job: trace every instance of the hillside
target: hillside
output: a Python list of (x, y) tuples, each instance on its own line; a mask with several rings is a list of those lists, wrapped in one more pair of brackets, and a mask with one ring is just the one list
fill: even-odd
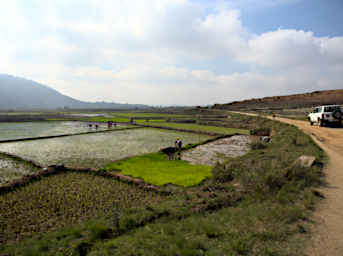
[(301, 108), (312, 107), (317, 105), (330, 104), (343, 104), (343, 88), (338, 90), (334, 90), (316, 91), (310, 93), (298, 94), (283, 96), (278, 96), (268, 97), (256, 99), (252, 99), (240, 101), (235, 101), (230, 103), (224, 104), (216, 104), (212, 107), (216, 109), (239, 110), (252, 110), (275, 109), (275, 110), (282, 109), (286, 109)]
[(51, 88), (33, 81), (4, 74), (0, 74), (0, 110), (15, 110), (38, 109), (55, 109), (59, 108), (88, 109), (96, 108), (101, 109), (113, 108), (118, 109), (123, 109), (142, 108), (147, 106), (142, 105), (126, 104), (99, 102), (93, 103), (80, 101), (62, 94)]

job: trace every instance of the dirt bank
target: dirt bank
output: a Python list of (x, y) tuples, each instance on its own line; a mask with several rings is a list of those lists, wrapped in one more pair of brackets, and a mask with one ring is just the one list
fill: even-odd
[(325, 197), (318, 206), (314, 213), (315, 224), (312, 228), (312, 238), (307, 247), (306, 251), (306, 255), (311, 256), (343, 256), (343, 128), (331, 128), (327, 127), (311, 126), (308, 122), (283, 118), (275, 118), (276, 120), (297, 126), (300, 129), (311, 136), (322, 149), (325, 150), (329, 158), (329, 162), (324, 171), (325, 172), (327, 185), (320, 189)]
[(313, 138), (320, 147), (325, 150), (329, 157), (329, 162), (325, 169), (327, 186), (321, 188), (321, 192), (324, 194), (325, 198), (319, 205), (317, 209), (314, 213), (314, 218), (317, 224), (312, 228), (313, 235), (306, 251), (306, 254), (310, 256), (322, 256), (326, 255), (335, 256), (339, 256), (343, 255), (343, 128), (330, 128), (326, 127), (312, 126), (307, 122), (282, 118), (276, 118), (280, 121), (294, 125), (298, 127)]

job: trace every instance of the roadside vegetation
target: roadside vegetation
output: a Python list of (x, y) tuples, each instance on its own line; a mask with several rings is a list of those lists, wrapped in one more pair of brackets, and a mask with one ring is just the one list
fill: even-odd
[[(133, 201), (122, 206), (121, 196), (109, 196), (118, 194), (119, 181), (116, 186), (97, 186), (101, 192), (90, 195), (93, 185), (84, 181), (86, 185), (80, 185), (80, 178), (76, 178), (74, 191), (76, 196), (83, 197), (83, 193), (90, 196), (90, 202), (104, 203), (109, 210), (96, 217), (89, 217), (86, 222), (76, 218), (74, 222), (64, 222), (64, 228), (51, 232), (36, 234), (30, 239), (19, 240), (13, 243), (4, 243), (0, 250), (0, 255), (167, 255), (173, 256), (186, 255), (303, 255), (303, 248), (310, 235), (308, 230), (312, 212), (321, 195), (316, 189), (322, 182), (322, 166), (325, 161), (325, 153), (310, 138), (295, 127), (259, 117), (244, 116), (228, 113), (229, 117), (203, 121), (225, 128), (231, 126), (238, 129), (250, 129), (270, 131), (271, 139), (270, 143), (262, 143), (256, 138), (248, 154), (235, 158), (229, 158), (212, 168), (212, 175), (196, 186), (184, 187), (165, 185), (161, 187), (167, 192), (163, 197), (157, 194), (142, 195), (143, 199), (131, 193)], [(135, 158), (130, 161), (122, 162), (123, 167), (117, 164), (109, 165), (109, 169), (126, 169), (134, 172), (150, 165), (155, 161), (165, 167), (167, 163), (159, 153)], [(317, 158), (313, 167), (303, 167), (295, 162), (301, 155), (310, 155)], [(167, 168), (171, 174), (182, 162), (176, 161)], [(21, 190), (0, 196), (2, 202), (5, 197), (16, 197)], [(2, 231), (10, 227), (6, 218), (0, 222)], [(60, 183), (67, 187), (71, 185), (67, 178), (59, 182), (54, 182), (56, 187)], [(38, 183), (34, 182), (23, 189), (31, 190)], [(30, 198), (23, 195), (27, 200), (27, 205), (31, 205)], [(37, 196), (46, 196), (42, 190)], [(81, 191), (79, 187), (84, 188), (87, 192)], [(76, 202), (74, 208), (80, 209)], [(48, 195), (55, 195), (51, 190)], [(114, 205), (107, 204), (108, 200)], [(63, 193), (67, 197), (72, 195)], [(157, 167), (154, 171), (158, 174)]]

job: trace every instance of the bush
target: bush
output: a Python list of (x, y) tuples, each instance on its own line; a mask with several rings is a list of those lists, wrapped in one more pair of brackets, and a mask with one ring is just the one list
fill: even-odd
[(259, 141), (255, 142), (252, 142), (250, 145), (251, 149), (254, 150), (258, 150), (266, 148), (266, 145)]
[(230, 166), (230, 164), (226, 165), (217, 163), (213, 168), (212, 171), (212, 176), (214, 181), (225, 183), (223, 182), (229, 182), (233, 180), (234, 179), (234, 175), (233, 174), (234, 170), (233, 166)]
[(254, 129), (250, 130), (250, 135), (263, 136), (270, 136), (271, 130), (270, 128), (257, 128), (259, 129)]

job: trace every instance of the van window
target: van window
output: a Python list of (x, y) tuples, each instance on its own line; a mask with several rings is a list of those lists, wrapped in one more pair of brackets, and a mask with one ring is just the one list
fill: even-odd
[(338, 109), (340, 109), (340, 107), (338, 106), (329, 106), (324, 108), (324, 112), (332, 112)]

